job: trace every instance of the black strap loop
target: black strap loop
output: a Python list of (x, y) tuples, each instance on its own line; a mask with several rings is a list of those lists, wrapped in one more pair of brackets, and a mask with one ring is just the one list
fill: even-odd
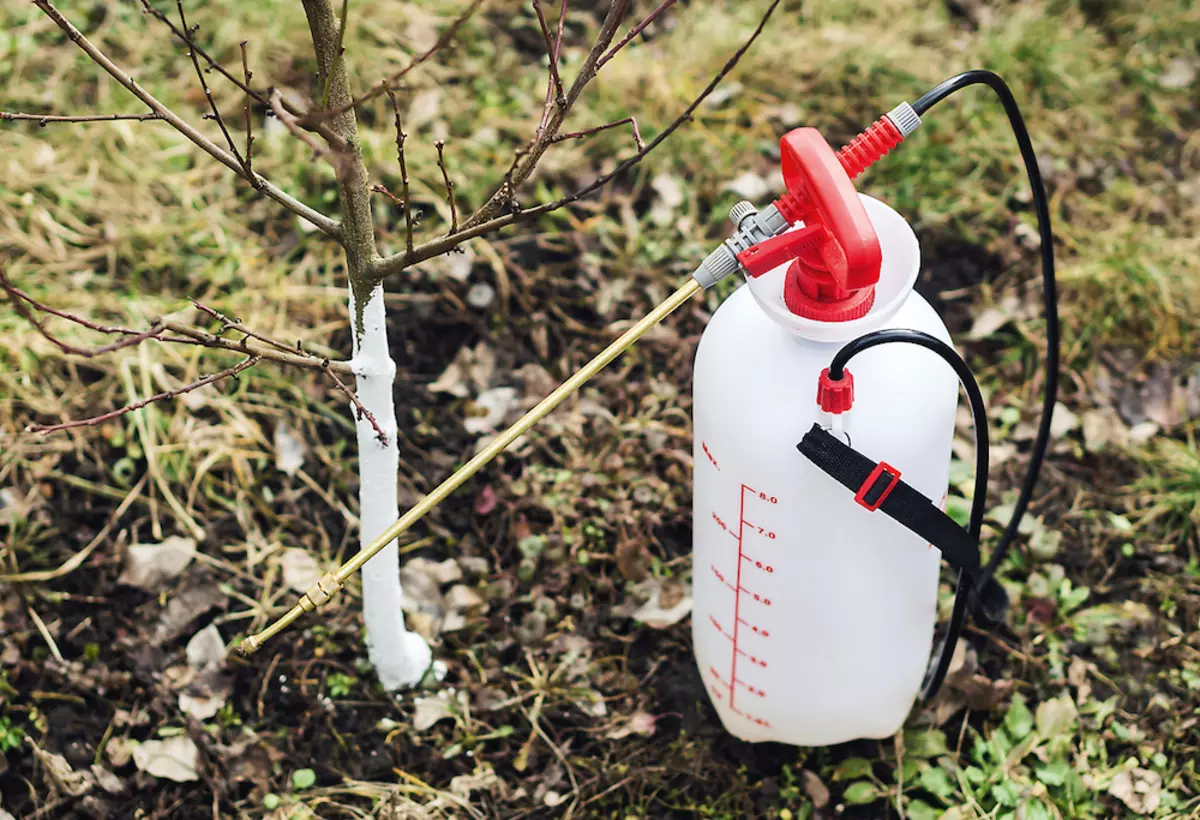
[(867, 509), (882, 512), (937, 547), (950, 565), (965, 572), (972, 578), (977, 577), (980, 566), (980, 553), (977, 541), (925, 496), (902, 480), (898, 471), (883, 462), (876, 463), (815, 424), (797, 445), (797, 449), (830, 476), (855, 493), (856, 500)]
[(940, 550), (943, 558), (959, 571), (952, 614), (943, 641), (933, 654), (922, 690), (922, 699), (928, 701), (936, 695), (945, 677), (964, 622), (968, 603), (973, 593), (974, 581), (980, 570), (980, 552), (977, 540), (921, 493), (900, 479), (900, 473), (885, 462), (875, 462), (815, 424), (797, 446), (798, 450), (823, 471), (854, 493), (856, 501), (867, 510), (882, 512), (928, 541)]

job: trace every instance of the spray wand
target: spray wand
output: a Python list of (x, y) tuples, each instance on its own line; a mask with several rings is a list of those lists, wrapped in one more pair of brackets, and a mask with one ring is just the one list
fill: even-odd
[[(1015, 536), (1035, 486), (1048, 444), (1051, 417), (1056, 397), (1059, 341), (1052, 238), (1047, 200), (1027, 130), (1011, 91), (999, 76), (987, 71), (969, 71), (943, 82), (911, 105), (903, 102), (835, 154), (822, 139), (806, 143), (810, 162), (789, 168), (789, 154), (783, 154), (787, 193), (760, 212), (749, 201), (734, 204), (729, 216), (735, 227), (733, 235), (715, 249), (679, 288), (535, 406), (341, 567), (322, 576), (289, 611), (259, 633), (246, 637), (237, 649), (248, 656), (304, 614), (331, 600), (366, 562), (407, 530), (666, 317), (699, 292), (740, 271), (754, 278), (800, 255), (819, 260), (819, 273), (796, 285), (785, 297), (794, 309), (828, 313), (835, 304), (844, 317), (865, 314), (871, 307), (847, 279), (847, 259), (869, 252), (869, 243), (861, 241), (871, 228), (856, 223), (852, 215), (837, 204), (854, 191), (850, 181), (920, 127), (920, 115), (951, 94), (973, 84), (986, 84), (998, 94), (1017, 138), (1032, 189), (1040, 233), (1048, 350), (1042, 413), (1027, 475), (1022, 485), (1013, 517), (987, 563), (974, 579), (960, 572), (952, 620), (925, 686), (925, 697), (931, 697), (941, 682), (968, 606), (983, 623), (999, 622), (1008, 600), (992, 576)], [(828, 386), (836, 392), (846, 361), (862, 349), (890, 342), (918, 343), (935, 350), (958, 372), (968, 390), (977, 433), (977, 476), (969, 533), (977, 540), (986, 496), (987, 426), (977, 389), (962, 358), (944, 343), (927, 344), (912, 332), (881, 331), (850, 342), (836, 356)]]

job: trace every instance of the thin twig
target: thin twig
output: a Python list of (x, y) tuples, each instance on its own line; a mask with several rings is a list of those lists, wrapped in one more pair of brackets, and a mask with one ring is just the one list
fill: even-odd
[(413, 237), (413, 223), (410, 196), (409, 180), (405, 155), (404, 145), (408, 135), (404, 132), (398, 103), (393, 91), (389, 88), (386, 92), (391, 102), (394, 112), (394, 121), (396, 133), (396, 142), (398, 161), (400, 167), (401, 175), (403, 207), (406, 225), (406, 252), (411, 254), (414, 248)]
[(52, 425), (29, 425), (25, 432), (47, 434), (58, 431), (85, 426), (94, 426), (142, 408), (152, 403), (180, 396), (229, 377), (234, 376), (258, 363), (262, 358), (254, 355), (231, 367), (173, 390), (166, 391), (92, 418), (70, 421)]
[(371, 411), (361, 402), (357, 396), (332, 370), (326, 369), (325, 371), (331, 378), (339, 389), (349, 398), (360, 418), (365, 417), (372, 427), (380, 444), (385, 447), (388, 445), (388, 437)]
[(147, 0), (141, 0), (143, 12), (151, 15), (169, 28), (175, 36), (183, 42), (189, 49), (193, 51), (212, 68), (262, 105), (268, 105), (267, 97), (265, 93), (254, 90), (247, 81), (240, 80), (220, 63), (213, 58), (200, 46), (194, 42), (190, 35), (176, 26), (166, 14), (152, 6)]
[(551, 142), (556, 143), (570, 139), (581, 139), (599, 132), (626, 124), (631, 124), (635, 141), (640, 152), (645, 147), (635, 118), (631, 116), (626, 118), (603, 125), (581, 131), (562, 134), (557, 135)]
[[(239, 175), (244, 177), (244, 171), (238, 158), (214, 143), (155, 98), (92, 43), (48, 0), (34, 0), (35, 5), (44, 13), (91, 59), (119, 83), (201, 149)], [(252, 184), (270, 198), (331, 236), (340, 238), (340, 227), (338, 222), (306, 205), (269, 182), (259, 174), (255, 174)]]
[[(192, 327), (169, 321), (164, 323), (164, 329), (179, 335), (170, 337), (162, 336), (159, 341), (192, 345), (253, 355), (282, 364), (318, 371), (326, 369), (321, 361), (306, 351), (303, 355), (282, 352), (250, 345), (245, 339), (238, 341), (227, 339)], [(348, 375), (353, 373), (351, 365), (344, 361), (330, 361), (327, 368)]]
[(252, 134), (251, 109), (252, 96), (249, 90), (253, 74), (248, 64), (247, 47), (247, 41), (243, 40), (239, 43), (243, 69), (247, 91), (244, 106), (244, 119), (246, 136), (245, 165), (247, 172), (253, 177), (252, 163), (254, 138)]
[(549, 70), (551, 85), (557, 95), (563, 95), (563, 85), (559, 74), (556, 56), (558, 51), (552, 37), (542, 9), (541, 0), (531, 0), (537, 17), (543, 37), (549, 62)]
[[(16, 312), (27, 321), (45, 338), (56, 346), (64, 353), (88, 358), (92, 358), (125, 348), (135, 346), (148, 339), (157, 338), (165, 329), (161, 323), (155, 323), (146, 331), (136, 331), (126, 328), (96, 324), (82, 318), (50, 307), (39, 302), (11, 284), (3, 270), (0, 270), (0, 287), (5, 293)], [(102, 333), (123, 335), (121, 340), (96, 348), (84, 348), (68, 344), (55, 336), (29, 311), (28, 305), (38, 311), (50, 314)]]
[(278, 89), (273, 88), (270, 93), (269, 102), (271, 108), (276, 117), (287, 129), (295, 137), (303, 142), (311, 149), (314, 159), (330, 155), (330, 149), (316, 140), (310, 133), (301, 127), (296, 117), (286, 110), (282, 96)]
[[(168, 27), (175, 36), (207, 63), (209, 68), (215, 71), (263, 106), (269, 106), (269, 91), (258, 91), (251, 86), (249, 80), (239, 79), (208, 53), (186, 32), (180, 29), (162, 12), (150, 5), (148, 0), (141, 0), (144, 12), (154, 17)], [(343, 151), (348, 147), (325, 123), (303, 123), (303, 127), (318, 133), (328, 142), (335, 151)], [(288, 112), (295, 116), (307, 113), (285, 98), (283, 104)]]
[(681, 114), (639, 151), (618, 164), (614, 169), (573, 193), (558, 200), (471, 224), (465, 224), (458, 232), (423, 243), (410, 253), (394, 254), (378, 261), (374, 268), (376, 275), (383, 277), (403, 270), (412, 265), (442, 254), (470, 239), (493, 231), (558, 209), (571, 204), (596, 191), (639, 162), (689, 120), (694, 112), (736, 66), (762, 33), (781, 0), (772, 0), (755, 30), (737, 51), (730, 57), (705, 88), (686, 108)]
[(620, 41), (614, 46), (597, 62), (596, 69), (598, 71), (635, 37), (639, 34), (659, 16), (674, 5), (677, 0), (663, 0), (665, 1), (638, 24)]
[[(213, 96), (195, 50), (189, 46), (188, 53), (197, 75), (203, 92), (208, 102), (212, 115), (225, 139), (230, 150), (241, 166), (245, 177), (254, 187), (258, 187), (257, 180), (239, 151), (225, 123)], [(188, 25), (184, 11), (183, 0), (176, 0), (181, 25), (184, 31), (193, 34), (199, 27), (192, 28)]]
[[(343, 44), (347, 25), (349, 0), (343, 0), (339, 22), (339, 27), (338, 36), (335, 54), (341, 57), (344, 53)], [(329, 99), (330, 81), (333, 73), (326, 73), (320, 105), (323, 110), (327, 106)]]
[(333, 367), (336, 363), (304, 349), (303, 344), (298, 340), (294, 346), (286, 344), (261, 333), (254, 331), (226, 315), (195, 300), (191, 300), (193, 305), (199, 310), (218, 320), (222, 324), (221, 332), (228, 330), (243, 333), (247, 337), (255, 339), (285, 354), (299, 353), (309, 357), (319, 364), (317, 368), (329, 376), (339, 390), (346, 395), (356, 409), (360, 417), (364, 417), (370, 422), (381, 444), (387, 446), (387, 436), (373, 414), (365, 407), (354, 392), (340, 379)]
[(308, 126), (320, 120), (337, 116), (346, 112), (395, 88), (399, 81), (410, 72), (428, 60), (451, 41), (461, 27), (485, 1), (483, 0), (472, 0), (471, 4), (459, 17), (455, 19), (441, 36), (428, 50), (414, 58), (406, 67), (386, 78), (379, 81), (362, 95), (332, 109), (310, 112), (299, 119), (302, 124)]
[(513, 206), (515, 191), (534, 171), (566, 117), (586, 86), (595, 77), (597, 60), (605, 53), (628, 9), (630, 0), (613, 0), (599, 32), (561, 104), (552, 104), (549, 99), (533, 138), (518, 154), (513, 165), (500, 184), (478, 209), (464, 223), (463, 228), (470, 228), (491, 218), (507, 207), (516, 212), (519, 208)]
[(436, 140), (435, 145), (438, 156), (438, 164), (442, 174), (447, 194), (447, 199), (451, 214), (451, 226), (450, 233), (456, 232), (458, 228), (457, 205), (454, 191), (455, 187), (454, 183), (450, 178), (444, 158), (444, 140)]
[(165, 119), (162, 115), (156, 113), (136, 114), (114, 114), (70, 116), (21, 113), (0, 111), (0, 120), (15, 121), (32, 121), (37, 122), (42, 126), (52, 123), (79, 123), (125, 121), (148, 121)]

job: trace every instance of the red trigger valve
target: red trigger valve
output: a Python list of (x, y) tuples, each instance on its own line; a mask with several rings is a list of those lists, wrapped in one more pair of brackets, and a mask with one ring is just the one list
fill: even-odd
[(888, 116), (881, 118), (836, 154), (816, 128), (798, 128), (786, 133), (781, 140), (782, 173), (787, 192), (773, 204), (789, 223), (804, 225), (747, 248), (737, 258), (750, 275), (756, 277), (790, 261), (784, 284), (784, 301), (790, 311), (798, 316), (823, 321), (846, 321), (863, 317), (873, 305), (883, 257), (878, 237), (851, 180), (903, 140), (905, 134)]

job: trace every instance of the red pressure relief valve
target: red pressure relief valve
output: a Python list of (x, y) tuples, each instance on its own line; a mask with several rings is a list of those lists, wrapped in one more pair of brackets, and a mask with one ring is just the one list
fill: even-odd
[(790, 261), (784, 284), (784, 301), (790, 312), (805, 318), (831, 322), (854, 320), (865, 315), (873, 305), (882, 261), (879, 239), (851, 180), (887, 152), (919, 125), (919, 119), (906, 103), (880, 119), (836, 154), (821, 134), (814, 128), (799, 128), (785, 134), (781, 140), (782, 173), (787, 193), (773, 204), (789, 224), (803, 221), (805, 226), (765, 240), (740, 252), (737, 258), (742, 267), (754, 278)]

